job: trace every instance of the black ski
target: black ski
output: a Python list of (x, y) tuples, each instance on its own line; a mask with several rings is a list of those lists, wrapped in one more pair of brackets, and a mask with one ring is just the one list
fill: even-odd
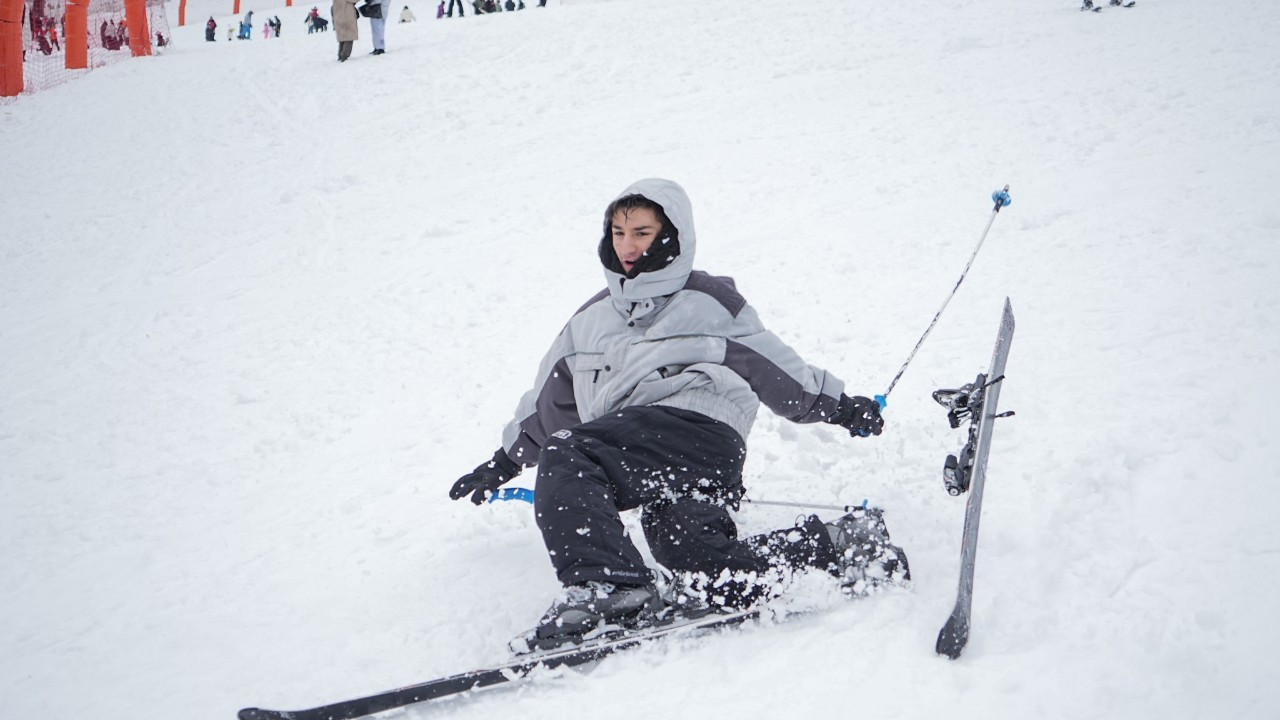
[(538, 670), (584, 665), (601, 659), (613, 653), (663, 638), (740, 625), (759, 617), (759, 610), (746, 610), (733, 613), (712, 615), (634, 631), (620, 631), (560, 649), (516, 657), (504, 664), (431, 680), (414, 685), (308, 709), (288, 711), (246, 707), (238, 712), (238, 720), (349, 720), (393, 709), (455, 695), (476, 689), (522, 680)]
[[(1104, 6), (1100, 5), (1094, 6), (1094, 0), (1085, 0), (1080, 10), (1084, 11), (1101, 12)], [(1131, 0), (1126, 3), (1112, 1), (1106, 7), (1116, 7), (1131, 8), (1136, 5), (1136, 0)]]
[(938, 635), (935, 651), (952, 659), (958, 658), (966, 645), (969, 635), (973, 582), (979, 525), (987, 462), (995, 419), (1012, 414), (997, 415), (998, 400), (1014, 329), (1014, 321), (1010, 301), (1006, 298), (989, 372), (978, 376), (974, 383), (955, 390), (940, 390), (934, 393), (935, 399), (949, 407), (948, 417), (952, 427), (956, 429), (966, 418), (969, 423), (968, 441), (957, 456), (949, 456), (944, 467), (944, 479), (948, 492), (954, 495), (969, 491), (962, 542), (960, 576), (957, 597), (953, 611)]

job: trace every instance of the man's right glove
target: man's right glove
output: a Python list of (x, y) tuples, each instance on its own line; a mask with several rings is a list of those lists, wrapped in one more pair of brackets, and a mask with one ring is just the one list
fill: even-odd
[(862, 437), (881, 434), (884, 422), (880, 412), (880, 407), (874, 400), (860, 396), (848, 396), (842, 394), (836, 411), (824, 420), (828, 423), (838, 425), (848, 430), (851, 436)]
[(477, 505), (483, 504), (487, 498), (487, 493), (495, 492), (499, 487), (521, 473), (522, 467), (510, 459), (502, 448), (498, 448), (491, 460), (478, 466), (471, 472), (456, 481), (449, 493), (451, 499), (457, 500), (471, 493), (471, 502)]

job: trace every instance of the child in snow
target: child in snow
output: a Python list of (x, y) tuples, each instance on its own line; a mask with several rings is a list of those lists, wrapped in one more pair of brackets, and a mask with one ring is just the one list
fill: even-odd
[(412, 22), (416, 20), (414, 15), (407, 5), (402, 8), (399, 18), (399, 23), (405, 23)]
[[(777, 594), (791, 572), (814, 567), (843, 578), (849, 588), (909, 580), (905, 555), (890, 542), (878, 510), (859, 509), (828, 524), (811, 515), (796, 526), (740, 540), (728, 508), (736, 508), (744, 492), (741, 478), (748, 435), (760, 403), (794, 423), (833, 423), (855, 436), (880, 435), (883, 422), (876, 401), (844, 394), (842, 381), (805, 361), (764, 326), (730, 279), (694, 270), (695, 235), (690, 201), (682, 188), (670, 180), (650, 179), (633, 183), (607, 207), (597, 251), (608, 286), (573, 315), (541, 362), (533, 389), (523, 396), (494, 456), (457, 481), (449, 492), (454, 500), (469, 496), (477, 505), (528, 466), (538, 465), (534, 515), (564, 591), (525, 638), (531, 648), (555, 647), (603, 623), (636, 624), (670, 606), (708, 610), (743, 607)], [(641, 507), (641, 524), (654, 559), (676, 574), (677, 595), (661, 598), (650, 570), (624, 530), (618, 512)]]

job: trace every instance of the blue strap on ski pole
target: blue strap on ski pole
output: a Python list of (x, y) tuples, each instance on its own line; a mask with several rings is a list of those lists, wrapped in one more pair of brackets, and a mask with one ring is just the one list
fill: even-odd
[(534, 500), (534, 491), (528, 488), (514, 487), (503, 488), (491, 494), (488, 500), (489, 503), (501, 500), (504, 501), (521, 501), (533, 504)]

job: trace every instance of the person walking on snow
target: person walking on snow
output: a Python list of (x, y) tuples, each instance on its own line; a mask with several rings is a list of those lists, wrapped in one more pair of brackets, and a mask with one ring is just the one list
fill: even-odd
[(215, 41), (215, 33), (217, 25), (213, 16), (211, 16), (206, 25), (206, 41), (212, 42)]
[[(766, 328), (730, 279), (693, 270), (696, 241), (690, 200), (678, 183), (650, 178), (629, 186), (607, 207), (597, 251), (608, 286), (575, 312), (541, 361), (533, 388), (523, 396), (494, 456), (457, 480), (449, 494), (479, 504), (528, 466), (538, 465), (534, 497), (536, 521), (563, 590), (525, 640), (531, 649), (554, 647), (602, 624), (637, 624), (674, 606), (682, 613), (742, 608), (777, 595), (791, 573), (815, 567), (842, 578), (850, 592), (860, 593), (877, 584), (909, 580), (905, 555), (890, 542), (878, 509), (858, 509), (828, 524), (811, 515), (794, 527), (742, 539), (729, 512), (741, 499), (746, 440), (760, 404), (795, 423), (834, 423), (856, 436), (880, 435), (883, 423), (877, 403), (864, 397), (844, 395), (840, 379), (808, 363)], [(678, 595), (661, 598), (652, 572), (625, 532), (619, 512), (642, 508), (641, 525), (654, 559), (674, 573)]]
[(354, 41), (358, 39), (358, 13), (356, 9), (356, 0), (333, 0), (331, 10), (332, 21), (336, 38), (338, 43), (338, 62), (345, 62), (350, 56), (353, 47)]
[(377, 56), (385, 53), (385, 26), (391, 11), (391, 0), (370, 0), (369, 4), (376, 8), (370, 16), (370, 21), (373, 49), (371, 54)]

